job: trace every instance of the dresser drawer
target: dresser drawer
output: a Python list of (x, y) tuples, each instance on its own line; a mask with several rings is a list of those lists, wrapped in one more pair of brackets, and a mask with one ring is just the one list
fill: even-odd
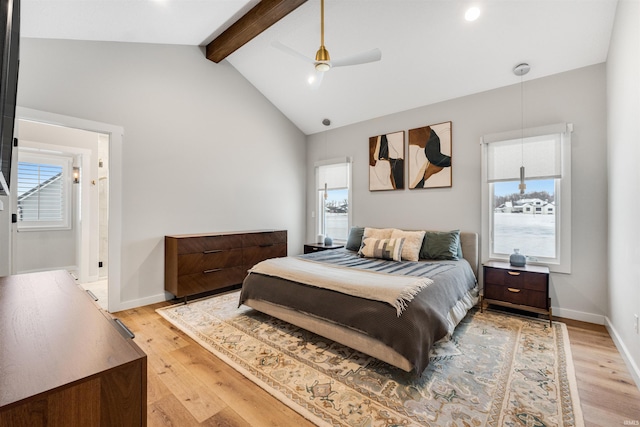
[(287, 231), (275, 231), (271, 232), (261, 232), (242, 234), (242, 245), (244, 248), (258, 246), (266, 246), (274, 244), (284, 244), (286, 247), (287, 239)]
[(546, 274), (513, 270), (490, 268), (486, 267), (485, 270), (485, 283), (489, 284), (505, 286), (521, 289), (526, 289), (543, 292), (546, 292), (547, 288), (548, 275)]
[(271, 258), (282, 257), (287, 255), (287, 248), (286, 244), (270, 244), (268, 245), (248, 247), (243, 248), (243, 265), (250, 268), (259, 262)]
[(176, 291), (175, 296), (180, 297), (206, 292), (234, 285), (241, 284), (246, 274), (246, 269), (239, 267), (232, 267), (185, 275), (180, 277), (180, 282), (179, 290)]
[(208, 253), (212, 251), (233, 249), (242, 247), (242, 235), (233, 234), (229, 235), (219, 235), (177, 239), (177, 254), (204, 253)]
[(242, 266), (243, 252), (241, 248), (227, 250), (212, 250), (204, 252), (178, 255), (178, 276), (182, 276), (188, 274), (199, 273), (214, 269), (226, 268), (238, 266)]

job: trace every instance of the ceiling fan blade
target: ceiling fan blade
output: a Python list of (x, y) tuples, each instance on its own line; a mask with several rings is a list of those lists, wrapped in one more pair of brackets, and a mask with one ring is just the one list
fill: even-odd
[(313, 75), (309, 77), (308, 83), (311, 88), (311, 89), (315, 90), (319, 88), (323, 80), (325, 72), (317, 71), (315, 71)]
[(298, 58), (306, 62), (313, 64), (315, 63), (314, 59), (310, 58), (295, 50), (283, 44), (278, 41), (274, 41), (271, 43), (273, 47), (278, 49), (288, 54)]
[(330, 61), (332, 68), (335, 67), (356, 65), (379, 61), (382, 55), (380, 49), (376, 48), (369, 51), (362, 52), (357, 54), (342, 58)]

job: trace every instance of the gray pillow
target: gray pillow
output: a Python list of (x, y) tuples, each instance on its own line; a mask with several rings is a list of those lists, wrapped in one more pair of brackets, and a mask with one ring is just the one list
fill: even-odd
[(447, 260), (458, 260), (461, 253), (460, 242), (460, 230), (453, 230), (448, 232), (427, 231), (424, 238), (420, 253), (420, 258), (424, 259)]
[(360, 249), (364, 232), (364, 227), (352, 226), (350, 231), (346, 245), (346, 249), (354, 251), (358, 251)]

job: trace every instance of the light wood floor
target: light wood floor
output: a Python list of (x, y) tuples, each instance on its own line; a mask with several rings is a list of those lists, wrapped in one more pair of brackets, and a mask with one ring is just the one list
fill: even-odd
[[(113, 316), (121, 319), (136, 335), (135, 342), (148, 354), (148, 423), (149, 427), (162, 426), (177, 426), (181, 427), (198, 426), (306, 426), (313, 425), (214, 356), (158, 315), (154, 310), (170, 303), (161, 303), (117, 313)], [(581, 402), (586, 427), (600, 426), (605, 427), (638, 425), (640, 418), (640, 393), (607, 331), (603, 326), (562, 319), (567, 323)]]

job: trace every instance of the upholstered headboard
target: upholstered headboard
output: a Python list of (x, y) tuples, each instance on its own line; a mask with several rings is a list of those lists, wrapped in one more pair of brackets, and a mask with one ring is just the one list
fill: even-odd
[(464, 258), (468, 261), (471, 266), (476, 277), (478, 277), (479, 261), (479, 241), (477, 233), (469, 232), (461, 232), (460, 237), (463, 255)]

